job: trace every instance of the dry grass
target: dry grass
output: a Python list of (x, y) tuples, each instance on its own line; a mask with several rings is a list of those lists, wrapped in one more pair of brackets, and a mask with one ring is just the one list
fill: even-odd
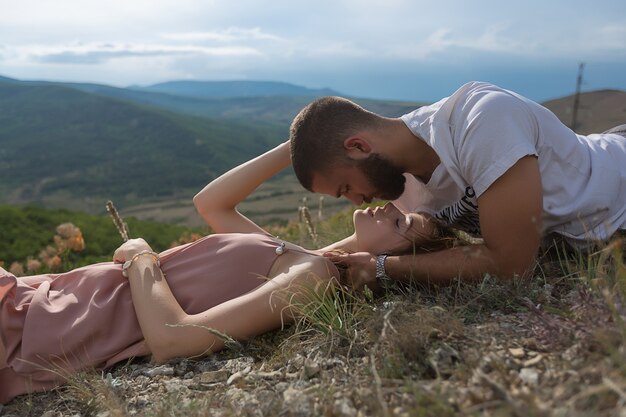
[[(2, 415), (37, 416), (77, 415), (218, 416), (395, 416), (444, 417), (453, 416), (536, 417), (626, 416), (626, 272), (623, 243), (618, 240), (588, 255), (552, 250), (540, 258), (533, 279), (503, 283), (488, 277), (475, 286), (461, 283), (439, 288), (398, 287), (374, 299), (367, 294), (357, 296), (340, 291), (314, 291), (297, 306), (305, 316), (297, 325), (258, 337), (240, 350), (228, 350), (204, 359), (171, 361), (163, 374), (154, 373), (157, 368), (142, 360), (103, 372), (87, 372), (74, 376), (69, 384), (49, 393), (24, 396), (4, 407)], [(319, 223), (316, 230), (322, 234), (334, 228)], [(327, 221), (342, 223), (345, 219), (332, 219)]]

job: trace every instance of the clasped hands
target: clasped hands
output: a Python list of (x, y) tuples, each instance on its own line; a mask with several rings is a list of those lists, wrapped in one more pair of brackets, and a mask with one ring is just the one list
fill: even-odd
[(367, 252), (343, 253), (331, 251), (323, 253), (323, 256), (331, 260), (333, 263), (345, 265), (347, 268), (344, 274), (340, 278), (340, 283), (356, 291), (361, 291), (366, 285), (370, 290), (375, 291), (379, 289), (379, 284), (376, 278), (376, 256)]

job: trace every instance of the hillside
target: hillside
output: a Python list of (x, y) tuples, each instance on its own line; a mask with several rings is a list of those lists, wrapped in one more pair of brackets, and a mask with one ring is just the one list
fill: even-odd
[[(582, 134), (598, 133), (618, 125), (626, 123), (626, 92), (617, 90), (600, 90), (597, 91), (581, 93), (579, 100), (579, 108), (577, 116), (577, 125), (574, 130)], [(562, 122), (571, 127), (574, 100), (574, 96), (568, 96), (563, 98), (555, 99), (542, 104), (556, 114)]]
[[(312, 100), (312, 95), (194, 97), (83, 83), (61, 83), (38, 81), (23, 81), (0, 77), (0, 204), (40, 203), (48, 207), (64, 207), (102, 214), (104, 200), (111, 198), (129, 214), (146, 219), (197, 226), (202, 224), (190, 203), (191, 196), (209, 180), (239, 163), (266, 150), (286, 137), (289, 124), (298, 111)], [(303, 190), (293, 176), (287, 174), (265, 186), (240, 206), (244, 212), (259, 221), (283, 221), (295, 217), (302, 198), (306, 196), (314, 207), (318, 198)], [(581, 94), (578, 131), (584, 133), (604, 130), (625, 121), (626, 91), (598, 91)], [(386, 116), (395, 117), (419, 107), (421, 103), (382, 101), (355, 98), (357, 102), (368, 109)], [(571, 120), (573, 97), (569, 96), (543, 103), (569, 125)], [(287, 86), (294, 92), (329, 92), (276, 83), (256, 83), (257, 94), (262, 86), (275, 94)], [(208, 83), (225, 94), (245, 94), (227, 83)], [(347, 206), (344, 200), (327, 199), (325, 205), (331, 212)], [(198, 83), (166, 83), (172, 93), (176, 87), (197, 87)]]
[(0, 81), (0, 203), (18, 203), (38, 201), (53, 205), (93, 210), (94, 203), (100, 208), (103, 199), (110, 198), (128, 202), (139, 199), (154, 198), (169, 198), (182, 194), (190, 195), (210, 179), (234, 165), (271, 147), (284, 136), (285, 132), (275, 128), (241, 123), (236, 124), (179, 115), (58, 85), (27, 85)]

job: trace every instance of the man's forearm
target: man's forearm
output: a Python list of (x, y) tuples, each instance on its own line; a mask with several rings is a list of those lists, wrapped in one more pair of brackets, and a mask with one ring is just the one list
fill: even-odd
[(393, 279), (408, 282), (418, 282), (440, 284), (445, 284), (457, 277), (467, 281), (478, 281), (487, 273), (498, 275), (498, 268), (493, 255), (485, 245), (471, 245), (427, 253), (419, 253), (408, 255), (387, 257), (385, 264), (386, 273)]

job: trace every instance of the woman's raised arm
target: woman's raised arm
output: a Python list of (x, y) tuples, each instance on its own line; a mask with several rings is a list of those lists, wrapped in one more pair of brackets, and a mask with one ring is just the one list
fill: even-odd
[(271, 150), (232, 169), (211, 182), (200, 191), (193, 199), (196, 209), (206, 222), (218, 233), (266, 233), (263, 229), (237, 211), (236, 206), (252, 193), (255, 189), (268, 179), (291, 164), (289, 142), (284, 142)]

